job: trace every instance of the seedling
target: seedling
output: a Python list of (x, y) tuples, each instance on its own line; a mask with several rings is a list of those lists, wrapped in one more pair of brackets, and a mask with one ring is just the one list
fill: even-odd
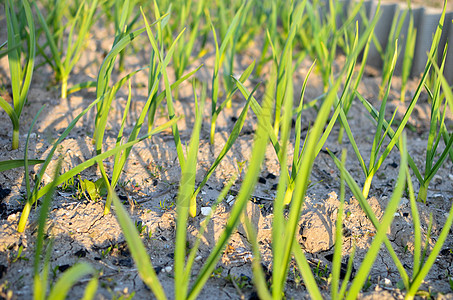
[(24, 255), (23, 255), (22, 251), (23, 253), (23, 245), (20, 245), (18, 249), (18, 251), (14, 258), (13, 258), (11, 262), (14, 263), (19, 260), (23, 260), (28, 261), (29, 259)]
[(226, 278), (227, 280), (231, 281), (236, 288), (240, 291), (241, 291), (246, 288), (250, 288), (251, 287), (250, 282), (250, 278), (244, 275), (237, 277), (233, 275), (229, 274)]
[[(367, 101), (360, 94), (356, 93), (359, 99), (364, 105), (371, 115), (378, 123), (375, 139), (373, 143), (373, 155), (370, 160), (370, 168), (367, 169), (364, 163), (353, 137), (349, 137), (363, 170), (367, 177), (363, 189), (363, 194), (367, 197), (371, 184), (372, 178), (394, 146), (398, 144), (398, 137), (404, 129), (424, 87), (432, 67), (436, 70), (438, 80), (435, 85), (434, 93), (429, 93), (437, 100), (433, 107), (427, 151), (427, 157), (425, 169), (425, 176), (423, 177), (409, 154), (408, 161), (409, 165), (415, 174), (417, 179), (421, 185), (418, 197), (419, 201), (426, 201), (427, 189), (430, 182), (450, 152), (450, 148), (453, 143), (453, 138), (449, 137), (443, 125), (439, 127), (447, 146), (437, 161), (433, 166), (434, 158), (440, 137), (439, 133), (435, 139), (438, 119), (442, 125), (445, 112), (441, 114), (439, 110), (439, 106), (441, 101), (440, 94), (437, 92), (440, 86), (444, 87), (447, 101), (452, 108), (453, 96), (446, 80), (441, 73), (439, 68), (433, 61), (440, 39), (445, 18), (446, 7), (444, 6), (437, 29), (435, 33), (424, 72), (413, 97), (400, 123), (395, 131), (390, 127), (393, 120), (393, 117), (389, 123), (384, 118), (384, 113), (385, 105), (381, 104), (381, 111), (379, 112)], [(386, 135), (391, 139), (389, 143), (378, 161), (376, 155), (382, 143), (376, 143), (378, 136), (382, 140)], [(384, 134), (378, 133), (383, 130)]]
[(302, 286), (303, 282), (302, 276), (300, 272), (297, 268), (298, 267), (293, 266), (292, 269), (293, 276), (296, 287)]
[(116, 247), (116, 245), (112, 245), (110, 246), (105, 249), (101, 250), (101, 259), (105, 259), (106, 257), (110, 255), (114, 247)]
[(91, 181), (87, 179), (82, 179), (80, 175), (78, 175), (78, 188), (77, 193), (79, 196), (82, 195), (88, 200), (95, 202), (99, 201), (102, 197), (104, 195), (106, 195), (106, 190), (102, 178), (99, 179), (94, 182)]
[[(175, 75), (176, 79), (180, 79), (183, 75), (184, 72), (194, 56), (196, 57), (202, 55), (203, 47), (198, 55), (193, 54), (195, 43), (200, 32), (202, 17), (206, 4), (206, 0), (202, 0), (195, 3), (192, 1), (181, 1), (180, 5), (183, 6), (177, 11), (179, 15), (176, 19), (180, 21), (177, 25), (177, 28), (171, 29), (174, 31), (181, 31), (190, 23), (190, 32), (185, 32), (182, 38), (183, 42), (177, 44), (173, 57), (175, 69)], [(175, 93), (175, 98), (177, 98), (177, 93)]]
[(362, 291), (366, 292), (371, 286), (372, 285), (371, 280), (371, 276), (368, 276), (366, 281), (363, 287), (362, 286)]
[(237, 161), (236, 163), (237, 165), (239, 177), (243, 176), (242, 175), (242, 173), (246, 164), (246, 161)]
[(173, 201), (166, 199), (159, 201), (159, 207), (162, 212), (165, 212), (171, 210), (175, 205), (175, 203)]
[(62, 26), (63, 22), (63, 12), (71, 12), (70, 9), (63, 10), (62, 7), (69, 4), (63, 0), (57, 0), (57, 3), (48, 7), (51, 11), (48, 13), (54, 17), (53, 24), (48, 24), (46, 20), (41, 13), (35, 1), (34, 6), (36, 11), (42, 28), (46, 36), (48, 45), (52, 54), (49, 57), (44, 50), (45, 46), (39, 49), (40, 53), (50, 65), (55, 72), (57, 81), (61, 81), (61, 98), (66, 99), (68, 91), (68, 81), (70, 73), (80, 58), (84, 46), (88, 39), (90, 29), (94, 21), (94, 16), (98, 2), (97, 0), (89, 1), (82, 1), (76, 8), (76, 12), (73, 16), (68, 16), (68, 21), (67, 26), (71, 27), (67, 37), (66, 46), (63, 40), (65, 36)]
[(143, 235), (143, 234), (148, 228), (148, 226), (141, 221), (135, 221), (135, 226), (139, 234), (139, 235)]
[(214, 139), (216, 124), (216, 120), (220, 112), (225, 106), (229, 99), (226, 99), (219, 107), (218, 105), (220, 78), (220, 68), (222, 59), (226, 50), (227, 45), (231, 42), (235, 30), (238, 25), (240, 19), (243, 12), (245, 3), (239, 8), (229, 26), (222, 40), (220, 48), (219, 49), (219, 45), (217, 35), (213, 24), (212, 23), (211, 19), (208, 14), (208, 20), (211, 26), (214, 38), (216, 52), (214, 70), (212, 77), (212, 92), (211, 97), (212, 101), (211, 112), (211, 124), (210, 141), (212, 145), (214, 143)]
[(60, 185), (60, 189), (63, 191), (74, 191), (75, 184), (75, 180), (74, 177), (71, 177), (66, 180)]
[(321, 261), (319, 261), (316, 267), (313, 271), (313, 273), (318, 284), (325, 284), (327, 281), (328, 276), (329, 278), (329, 271), (327, 265), (322, 266), (321, 263)]
[[(43, 249), (44, 241), (44, 236), (45, 226), (54, 190), (58, 184), (56, 179), (58, 178), (61, 166), (61, 159), (60, 159), (57, 166), (54, 177), (51, 183), (50, 189), (43, 201), (40, 210), (38, 222), (38, 230), (35, 254), (34, 263), (34, 299), (44, 300), (47, 296), (51, 299), (64, 299), (71, 288), (79, 279), (87, 275), (95, 275), (95, 271), (88, 263), (79, 263), (66, 270), (51, 288), (48, 295), (48, 278), (50, 267), (51, 252), (53, 244), (53, 239), (51, 239), (47, 246), (43, 265), (41, 265), (41, 253)], [(92, 277), (85, 290), (85, 295), (92, 298), (96, 292), (98, 281), (97, 276)]]
[(22, 111), (27, 100), (27, 97), (32, 77), (35, 59), (36, 44), (35, 29), (32, 12), (28, 1), (21, 0), (21, 8), (25, 13), (28, 30), (27, 35), (27, 46), (28, 52), (26, 57), (24, 66), (21, 65), (22, 59), (22, 48), (21, 31), (26, 29), (19, 27), (18, 15), (15, 10), (13, 0), (6, 0), (6, 15), (8, 38), (8, 58), (12, 91), (12, 105), (2, 96), (0, 96), (0, 107), (7, 113), (11, 120), (13, 126), (12, 137), (12, 150), (19, 148), (19, 122)]
[(410, 74), (412, 66), (415, 49), (415, 45), (416, 41), (417, 31), (414, 25), (414, 18), (412, 9), (411, 5), (411, 1), (407, 1), (409, 12), (409, 22), (407, 31), (406, 38), (405, 50), (403, 60), (401, 78), (401, 94), (400, 99), (403, 104), (405, 99), (407, 84)]
[[(140, 275), (158, 300), (166, 297), (142, 241), (144, 234), (149, 228), (140, 221), (132, 222), (114, 191), (116, 184), (121, 185), (128, 179), (121, 178), (133, 145), (171, 126), (182, 173), (176, 203), (166, 199), (161, 201), (158, 209), (167, 210), (176, 206), (176, 231), (174, 273), (168, 276), (174, 279), (174, 299), (196, 299), (210, 278), (222, 276), (223, 268), (216, 267), (224, 249), (240, 221), (244, 225), (253, 253), (253, 282), (261, 299), (283, 298), (289, 271), (293, 271), (296, 284), (304, 284), (313, 299), (326, 298), (325, 282), (330, 283), (330, 299), (354, 299), (371, 285), (370, 269), (384, 243), (401, 277), (398, 287), (405, 290), (408, 299), (421, 294), (418, 290), (432, 267), (448, 236), (453, 220), (453, 207), (435, 243), (431, 245), (432, 221), (428, 228), (424, 247), (416, 200), (407, 164), (411, 167), (420, 184), (419, 201), (424, 201), (429, 182), (448, 156), (453, 159), (453, 137), (446, 125), (447, 110), (453, 108), (451, 88), (442, 75), (446, 62), (436, 65), (437, 52), (431, 51), (425, 72), (402, 120), (386, 120), (384, 116), (396, 57), (399, 51), (395, 39), (400, 27), (396, 22), (390, 36), (391, 42), (384, 55), (385, 67), (381, 108), (377, 111), (357, 92), (364, 70), (369, 46), (379, 14), (379, 6), (371, 21), (362, 18), (362, 27), (356, 23), (356, 16), (363, 13), (361, 3), (352, 7), (347, 18), (341, 20), (344, 27), (336, 28), (343, 11), (339, 1), (330, 0), (327, 6), (319, 7), (322, 1), (251, 1), (247, 2), (163, 1), (158, 3), (166, 13), (162, 14), (156, 0), (153, 8), (155, 23), (148, 24), (143, 10), (140, 20), (135, 0), (107, 2), (79, 1), (77, 8), (60, 0), (43, 2), (42, 7), (50, 14), (44, 20), (61, 56), (45, 56), (44, 60), (58, 68), (56, 61), (76, 52), (78, 38), (73, 38), (83, 14), (81, 7), (114, 11), (113, 19), (116, 37), (97, 75), (97, 99), (71, 122), (54, 144), (36, 177), (35, 187), (31, 190), (27, 185), (26, 202), (19, 225), (19, 231), (23, 231), (32, 206), (42, 197), (36, 247), (34, 278), (34, 295), (36, 299), (65, 297), (69, 288), (82, 276), (96, 273), (88, 264), (76, 265), (61, 277), (48, 294), (52, 237), (44, 251), (44, 228), (53, 190), (60, 184), (62, 189), (74, 191), (76, 197), (98, 201), (103, 197), (102, 186), (109, 190), (105, 212), (113, 200), (117, 217)], [(337, 214), (334, 251), (331, 271), (320, 265), (313, 270), (295, 238), (306, 192), (311, 185), (310, 176), (314, 161), (339, 119), (340, 127), (339, 141), (346, 132), (364, 172), (366, 183), (360, 188), (346, 168), (344, 153), (341, 160), (332, 157), (340, 172), (340, 206)], [(188, 217), (196, 215), (197, 194), (236, 142), (250, 107), (258, 120), (253, 142), (252, 156), (247, 159), (247, 171), (243, 160), (236, 162), (242, 184), (231, 206), (230, 216), (210, 253), (194, 276), (193, 268), (203, 236), (215, 211), (235, 182), (233, 177), (212, 205), (211, 213), (202, 220), (196, 241), (189, 245), (187, 238)], [(272, 249), (272, 287), (261, 265), (260, 250), (254, 227), (243, 212), (253, 193), (269, 141), (274, 149), (280, 166), (277, 194), (273, 200)], [(12, 95), (9, 108), (2, 102), (2, 108), (10, 112), (16, 110), (15, 91), (19, 85), (19, 99), (26, 91), (32, 68), (32, 14), (27, 12), (27, 1), (22, 1), (19, 10), (12, 10), (13, 0), (7, 0), (8, 39), (14, 36), (18, 39), (0, 45), (0, 56), (19, 56), (18, 62), (26, 65), (12, 81)], [(238, 89), (246, 101), (239, 109), (240, 114), (224, 147), (200, 182), (196, 182), (198, 148), (202, 139), (203, 105), (209, 93), (212, 99), (210, 140), (214, 136), (217, 117)], [(78, 121), (94, 106), (97, 107), (94, 136), (97, 155), (63, 173), (43, 187), (40, 183), (56, 151)], [(376, 230), (370, 247), (356, 275), (352, 278), (354, 251), (350, 255), (345, 276), (340, 278), (342, 267), (343, 219), (350, 217), (350, 212), (343, 213), (346, 182)], [(200, 68), (183, 75), (193, 60), (204, 55), (209, 47), (205, 47), (210, 32), (214, 38), (215, 59), (212, 76), (212, 89), (194, 82), (195, 121), (190, 142), (184, 145), (176, 125), (178, 87)], [(432, 102), (432, 112), (424, 177), (406, 151), (403, 131), (422, 90), (426, 90)], [(404, 189), (409, 194), (414, 232), (413, 268), (410, 272), (404, 267), (386, 235)], [(400, 169), (393, 192), (383, 216), (378, 219), (366, 200), (372, 181), (383, 161), (396, 144), (401, 154)], [(366, 168), (349, 126), (348, 112), (356, 96), (376, 121), (376, 131), (369, 163)], [(313, 66), (321, 72), (325, 93), (308, 103), (303, 103), (303, 97), (310, 69), (302, 86), (299, 99), (294, 99), (296, 71), (307, 54), (318, 60)], [(271, 67), (260, 90), (258, 85), (248, 88), (256, 63), (251, 63), (239, 78), (231, 77), (237, 52), (257, 39), (256, 33), (262, 33), (263, 47), (255, 74), (263, 74), (264, 67)], [(126, 75), (115, 83), (111, 83), (116, 68), (121, 70), (122, 56), (145, 30), (152, 48), (149, 65)], [(125, 91), (129, 81), (128, 97), (114, 149), (107, 149), (104, 137), (119, 90)], [(135, 74), (148, 71), (148, 96), (129, 134), (128, 126), (135, 99), (132, 84)], [(402, 78), (402, 93), (409, 73), (415, 35), (408, 32)], [(318, 116), (305, 137), (301, 134), (303, 109), (316, 106)], [(23, 160), (0, 162), (0, 171), (25, 165), (25, 182), (29, 185), (28, 166), (34, 164), (25, 151)], [(103, 176), (99, 182), (83, 179), (77, 174), (97, 163)], [(338, 72), (332, 67), (339, 46), (347, 57)], [(239, 290), (249, 286), (248, 278), (231, 278)], [(432, 49), (437, 47), (444, 21), (443, 14), (433, 41)], [(96, 275), (88, 286), (87, 298), (94, 296), (97, 282)], [(151, 165), (149, 176), (157, 179), (162, 171), (159, 165)], [(156, 128), (154, 121), (157, 115), (170, 119), (165, 125)], [(102, 162), (112, 156), (113, 170), (109, 174)], [(148, 122), (148, 134), (138, 137), (146, 118)], [(166, 68), (171, 65), (175, 72), (176, 82), (170, 84), (171, 73)], [(295, 143), (291, 146), (292, 122), (295, 116)], [(100, 251), (103, 258), (111, 254), (115, 246)], [(136, 191), (145, 189), (130, 179), (131, 186)], [(23, 37), (27, 39), (27, 52), (24, 58), (22, 44)], [(287, 161), (289, 148), (294, 148), (293, 161)], [(132, 30), (134, 25), (142, 21), (145, 29)], [(68, 33), (73, 42), (71, 48), (64, 42)], [(78, 16), (69, 20), (69, 27), (62, 26), (67, 16)], [(442, 139), (447, 150), (437, 154)], [(363, 63), (357, 71), (356, 62), (360, 53)], [(19, 251), (16, 261), (23, 257), (23, 249)], [(371, 237), (369, 232), (356, 238)], [(113, 293), (112, 297), (123, 297), (121, 293)], [(428, 297), (434, 294), (429, 291), (422, 294)], [(17, 118), (8, 113), (14, 124)], [(40, 12), (35, 14), (43, 24)]]
[(221, 275), (223, 271), (223, 267), (219, 266), (218, 268), (214, 269), (211, 275), (211, 277), (217, 278), (221, 278)]

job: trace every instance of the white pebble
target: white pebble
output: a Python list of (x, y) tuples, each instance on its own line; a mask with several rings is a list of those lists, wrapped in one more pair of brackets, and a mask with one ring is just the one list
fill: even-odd
[(390, 279), (386, 278), (384, 278), (383, 282), (384, 280), (384, 285), (387, 286), (392, 286), (392, 283)]
[(400, 206), (400, 207), (404, 206), (409, 203), (409, 200), (408, 199), (403, 197), (402, 199), (401, 197)]
[(199, 261), (202, 260), (202, 256), (197, 256), (195, 259), (195, 261)]
[(434, 174), (433, 180), (435, 184), (441, 184), (442, 182), (443, 181), (441, 176), (436, 174), (435, 176)]
[(211, 212), (212, 208), (211, 210), (211, 207), (201, 207), (201, 214), (205, 216), (208, 216)]
[(172, 271), (172, 267), (170, 266), (165, 267), (164, 269), (166, 273), (170, 273)]
[(212, 209), (209, 207), (202, 207), (201, 210), (201, 214), (204, 216), (206, 216), (210, 214)]
[(234, 196), (231, 195), (230, 194), (226, 200), (227, 204), (231, 206), (234, 204), (235, 200)]
[(441, 194), (434, 194), (433, 196), (436, 200), (439, 199), (437, 200), (441, 200), (445, 197)]

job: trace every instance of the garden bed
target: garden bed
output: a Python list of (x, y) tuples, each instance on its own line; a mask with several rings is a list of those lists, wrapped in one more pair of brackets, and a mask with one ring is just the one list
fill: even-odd
[[(57, 187), (51, 203), (45, 230), (46, 240), (53, 238), (48, 282), (52, 283), (77, 262), (88, 262), (96, 271), (99, 282), (96, 299), (126, 298), (134, 295), (134, 299), (150, 299), (153, 294), (140, 277), (114, 209), (104, 215), (105, 195), (100, 192), (100, 199), (96, 199), (80, 186), (84, 180), (94, 182), (102, 177), (99, 168), (95, 164)], [(176, 207), (181, 181), (181, 170), (172, 130), (168, 128), (133, 146), (117, 185), (116, 193), (134, 222), (168, 299), (175, 298), (174, 268), (177, 214)], [(341, 197), (341, 173), (327, 150), (339, 158), (343, 148), (347, 150), (346, 168), (361, 188), (366, 180), (347, 134), (339, 141), (340, 126), (338, 121), (314, 161), (295, 238), (303, 250), (322, 294), (328, 299), (335, 244), (336, 223)], [(28, 158), (46, 159), (56, 141), (75, 118), (96, 99), (96, 88), (89, 88), (69, 95), (67, 99), (60, 98), (60, 85), (55, 82), (53, 70), (38, 56), (28, 99), (21, 115), (19, 149), (11, 150), (11, 120), (4, 111), (0, 111), (0, 160), (23, 159), (28, 132), (37, 111), (46, 105), (31, 132), (28, 147)], [(0, 171), (0, 297), (22, 299), (30, 298), (34, 290), (33, 271), (37, 241), (39, 209), (44, 199), (33, 205), (24, 233), (16, 232), (26, 196), (24, 168)], [(190, 275), (194, 280), (221, 237), (248, 173), (259, 125), (257, 115), (250, 108), (239, 135), (229, 151), (198, 194), (196, 216), (187, 220), (187, 250), (195, 246), (200, 228), (220, 193), (232, 178), (237, 175), (227, 196), (221, 200), (201, 240)], [(230, 237), (213, 272), (198, 297), (202, 299), (254, 299), (259, 296), (253, 282), (252, 261), (254, 256), (244, 221), (240, 223)], [(257, 181), (244, 210), (256, 231), (262, 267), (269, 283), (274, 269), (272, 256), (274, 208), (281, 169), (280, 160), (271, 144), (267, 143), (265, 155)], [(426, 201), (417, 203), (420, 216), (422, 245), (428, 244), (428, 255), (435, 245), (447, 219), (453, 197), (453, 163), (448, 157), (430, 183)], [(211, 122), (210, 95), (204, 108), (198, 146), (195, 187), (199, 184), (224, 147), (248, 100), (238, 91), (233, 95), (231, 107), (222, 109), (216, 121), (214, 143), (210, 144)], [(351, 282), (363, 263), (377, 231), (350, 189), (346, 188), (344, 207), (341, 279), (347, 271), (348, 258), (355, 248)], [(59, 155), (63, 157), (60, 174), (68, 171), (97, 155), (93, 137), (96, 111), (94, 107), (84, 115), (57, 148), (41, 181), (43, 185), (51, 183), (58, 165)], [(405, 293), (400, 274), (386, 248), (382, 246), (362, 288), (360, 298), (387, 298), (404, 297)], [(96, 80), (99, 69), (113, 42), (114, 29), (98, 19), (91, 31), (90, 41), (70, 77), (70, 87), (89, 80)], [(414, 221), (409, 192), (406, 188), (386, 236), (405, 269), (412, 271), (414, 250)], [(430, 127), (431, 101), (423, 90), (406, 126), (407, 149), (416, 165), (423, 170)], [(367, 200), (377, 218), (381, 219), (394, 192), (401, 166), (401, 155), (395, 146), (374, 177)], [(452, 296), (453, 238), (448, 234), (441, 251), (420, 288), (420, 295), (425, 297)], [(177, 123), (185, 155), (196, 123), (194, 94), (191, 82), (185, 81), (180, 85), (174, 100), (176, 116), (185, 116)], [(367, 163), (367, 154), (372, 148), (376, 125), (362, 103), (356, 99), (352, 103), (347, 118), (354, 138)], [(144, 70), (133, 77), (131, 107), (124, 126), (124, 135), (128, 136), (145, 105), (148, 94), (148, 72)], [(128, 97), (127, 83), (117, 94), (110, 110), (101, 151), (114, 148)], [(216, 54), (211, 35), (201, 57), (194, 59), (187, 69), (187, 73), (202, 64), (202, 68), (192, 76), (198, 80), (197, 96), (201, 98), (201, 86), (206, 83), (207, 95), (211, 94), (212, 73), (216, 63)], [(123, 75), (114, 73), (114, 82), (126, 74), (149, 64), (150, 44), (145, 33), (132, 43), (134, 48), (125, 53)], [(367, 66), (357, 91), (379, 111), (382, 79), (380, 70)], [(311, 298), (297, 263), (291, 259), (284, 292), (287, 299)], [(393, 77), (385, 117), (389, 121), (396, 109), (394, 125), (402, 121), (410, 102), (400, 102), (402, 77)], [(253, 61), (259, 59), (264, 40), (258, 38), (235, 56), (234, 74), (242, 74)], [(323, 78), (319, 72), (313, 71), (308, 78), (303, 103), (308, 103), (324, 94)], [(313, 60), (308, 55), (294, 69), (294, 109), (298, 104), (298, 97)], [(321, 106), (319, 99), (317, 104), (303, 109), (301, 117), (301, 135), (304, 139), (315, 122)], [(269, 80), (272, 69), (272, 61), (263, 65), (262, 77), (252, 76), (243, 84), (250, 92), (258, 82)], [(7, 56), (0, 60), (3, 98), (9, 97), (9, 69)], [(91, 277), (82, 277), (71, 290), (71, 297), (81, 298)], [(165, 124), (168, 120), (165, 99), (157, 109), (154, 127)], [(413, 98), (421, 78), (417, 77), (407, 81), (406, 99)], [(296, 121), (295, 114), (289, 140), (288, 162), (293, 161)], [(333, 72), (340, 70), (347, 64), (347, 56), (339, 53), (334, 61)], [(262, 104), (267, 91), (263, 84), (253, 95)], [(450, 107), (444, 124), (451, 135), (453, 122)], [(109, 175), (113, 170), (114, 161), (111, 156), (103, 161)], [(167, 69), (170, 83), (175, 82), (175, 70), (171, 64)], [(7, 39), (6, 26), (0, 26), (0, 41)], [(31, 179), (41, 170), (39, 164), (30, 168)], [(412, 172), (415, 193), (421, 188)], [(441, 140), (438, 151), (443, 151), (444, 145)], [(162, 80), (159, 90), (166, 88)], [(140, 134), (147, 134), (144, 125)], [(290, 208), (285, 210), (285, 216), (289, 216)]]

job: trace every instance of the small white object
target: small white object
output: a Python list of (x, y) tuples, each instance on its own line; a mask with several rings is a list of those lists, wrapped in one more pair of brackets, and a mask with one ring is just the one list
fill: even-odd
[(432, 196), (436, 199), (439, 199), (440, 200), (444, 198), (444, 196), (442, 194), (438, 193), (439, 194), (435, 194)]
[(230, 195), (229, 195), (226, 200), (227, 204), (231, 206), (233, 205), (235, 201), (233, 200), (235, 200), (234, 196)]
[(172, 267), (170, 266), (165, 267), (164, 269), (166, 273), (170, 273), (172, 271)]
[(199, 261), (202, 260), (202, 255), (201, 257), (200, 255), (196, 257), (195, 260), (195, 261)]
[(392, 283), (390, 279), (386, 278), (384, 278), (383, 282), (384, 280), (384, 285), (387, 286), (392, 286)]
[(208, 216), (211, 212), (212, 208), (211, 210), (211, 207), (201, 207), (201, 214), (205, 216)]
[(450, 174), (448, 175), (449, 179), (453, 181), (453, 174)]
[(443, 180), (442, 178), (443, 177), (437, 174), (435, 176), (434, 174), (433, 180), (435, 184), (441, 184)]
[(403, 197), (402, 199), (401, 197), (400, 206), (400, 207), (404, 206), (409, 203), (409, 200), (407, 198)]

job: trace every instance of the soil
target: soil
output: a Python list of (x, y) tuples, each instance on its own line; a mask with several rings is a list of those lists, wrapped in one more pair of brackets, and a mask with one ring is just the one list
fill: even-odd
[[(65, 190), (61, 186), (54, 195), (46, 234), (55, 238), (52, 252), (50, 282), (54, 281), (69, 267), (82, 260), (100, 271), (97, 299), (109, 299), (134, 295), (134, 299), (151, 299), (152, 294), (139, 277), (114, 213), (103, 215), (104, 200), (95, 202), (84, 196), (77, 197), (77, 180)], [(180, 177), (180, 169), (171, 131), (165, 131), (134, 146), (123, 173), (117, 191), (134, 221), (146, 226), (141, 236), (169, 299), (174, 297), (172, 273), (175, 232), (175, 205)], [(20, 149), (11, 151), (11, 122), (4, 110), (0, 112), (0, 161), (23, 158), (26, 134), (37, 110), (46, 105), (32, 132), (28, 151), (30, 158), (45, 159), (53, 143), (73, 119), (96, 98), (93, 88), (73, 94), (64, 100), (59, 98), (59, 86), (55, 84), (52, 71), (45, 65), (35, 71), (27, 103), (21, 116)], [(26, 231), (21, 234), (16, 231), (25, 195), (24, 169), (20, 168), (0, 173), (0, 298), (29, 299), (33, 292), (33, 262), (39, 209), (32, 209)], [(335, 222), (339, 203), (339, 172), (329, 154), (323, 150), (316, 159), (299, 226), (298, 240), (314, 269), (319, 265), (318, 282), (328, 297), (327, 281), (334, 245)], [(251, 248), (241, 224), (231, 238), (213, 275), (200, 294), (200, 299), (252, 299), (257, 297), (252, 285)], [(280, 170), (274, 150), (269, 145), (259, 182), (247, 207), (247, 214), (257, 229), (263, 265), (270, 271), (272, 267), (271, 237), (273, 200)], [(190, 247), (194, 243), (200, 223), (204, 218), (201, 208), (210, 206), (217, 198), (222, 188), (232, 175), (238, 173), (238, 164), (250, 160), (256, 117), (249, 111), (246, 123), (237, 141), (200, 193), (197, 216), (189, 221), (187, 232)], [(434, 245), (446, 219), (453, 197), (453, 163), (447, 159), (430, 186), (427, 203), (418, 203), (423, 236), (426, 240), (430, 216), (433, 220), (428, 249)], [(376, 232), (351, 192), (347, 190), (342, 254), (345, 263), (355, 246), (354, 270), (358, 270)], [(244, 106), (244, 99), (237, 94), (231, 108), (223, 110), (218, 119), (214, 146), (209, 143), (210, 123), (208, 101), (201, 133), (197, 179), (199, 183), (223, 146)], [(95, 150), (92, 141), (95, 111), (92, 110), (80, 120), (58, 149), (64, 160), (63, 169), (68, 170), (94, 156)], [(404, 297), (404, 292), (398, 289), (399, 275), (386, 249), (382, 248), (371, 270), (369, 284), (360, 297), (366, 299)], [(412, 219), (409, 202), (405, 196), (401, 202), (388, 236), (401, 261), (408, 270), (412, 269), (413, 241)], [(450, 282), (453, 270), (453, 238), (450, 233), (439, 257), (422, 285), (422, 290), (433, 296), (453, 298)], [(399, 153), (395, 148), (386, 160), (374, 180), (368, 201), (377, 217), (382, 216), (395, 184), (400, 162)], [(419, 168), (423, 168), (431, 107), (423, 93), (409, 122), (410, 130), (406, 130), (409, 152)], [(113, 40), (106, 30), (97, 30), (70, 79), (71, 85), (95, 78), (104, 55), (108, 52)], [(246, 167), (234, 186), (230, 197), (222, 201), (203, 237), (193, 274), (197, 274), (223, 229), (234, 199), (234, 191), (239, 191)], [(360, 102), (355, 101), (348, 116), (352, 131), (362, 153), (371, 153), (374, 125)], [(194, 120), (194, 100), (190, 83), (184, 83), (175, 104), (177, 113), (186, 117), (178, 123), (183, 144), (189, 141)], [(339, 126), (335, 126), (325, 146), (338, 155), (343, 147), (348, 150), (347, 168), (361, 186), (364, 181), (364, 177), (347, 137), (338, 143)], [(124, 134), (129, 134), (146, 100), (147, 73), (141, 71), (133, 79), (133, 102)], [(110, 148), (114, 145), (128, 92), (121, 90), (111, 112), (105, 147)], [(379, 71), (368, 68), (359, 88), (360, 92), (377, 107), (380, 79)], [(129, 53), (125, 61), (127, 72), (148, 64), (149, 44), (144, 36), (134, 44), (138, 49)], [(288, 298), (300, 299), (310, 298), (299, 274), (291, 267), (285, 292)], [(389, 118), (397, 107), (396, 120), (401, 119), (407, 105), (399, 100), (400, 78), (394, 78), (387, 114)], [(213, 49), (187, 69), (192, 70), (201, 63), (206, 64), (195, 76), (201, 81), (210, 84), (214, 54)], [(259, 54), (259, 45), (252, 42), (246, 52), (238, 55), (235, 73), (240, 74)], [(306, 103), (323, 93), (320, 76), (312, 73), (305, 96)], [(305, 59), (294, 74), (296, 95), (300, 89), (311, 62)], [(302, 136), (306, 134), (316, 115), (315, 107), (303, 113)], [(0, 59), (0, 77), (4, 86), (8, 89), (9, 73), (7, 58)], [(95, 181), (101, 177), (95, 166), (82, 172), (80, 178)], [(70, 295), (81, 298), (89, 277), (76, 284)], [(58, 159), (56, 154), (42, 181), (50, 182)], [(157, 124), (163, 124), (166, 119), (165, 102), (158, 114)], [(415, 90), (419, 80), (413, 79), (409, 84), (406, 100)], [(240, 289), (230, 277), (241, 277), (244, 286)], [(6, 26), (0, 26), (0, 41), (6, 38)], [(265, 78), (256, 78), (246, 83), (249, 88)], [(31, 177), (39, 171), (38, 165), (30, 170)], [(257, 90), (257, 100), (263, 96), (263, 90)], [(336, 63), (341, 66), (342, 60), (340, 56)], [(107, 167), (111, 167), (111, 160), (106, 160)], [(448, 127), (453, 120), (449, 114)], [(415, 190), (419, 189), (414, 178)]]

